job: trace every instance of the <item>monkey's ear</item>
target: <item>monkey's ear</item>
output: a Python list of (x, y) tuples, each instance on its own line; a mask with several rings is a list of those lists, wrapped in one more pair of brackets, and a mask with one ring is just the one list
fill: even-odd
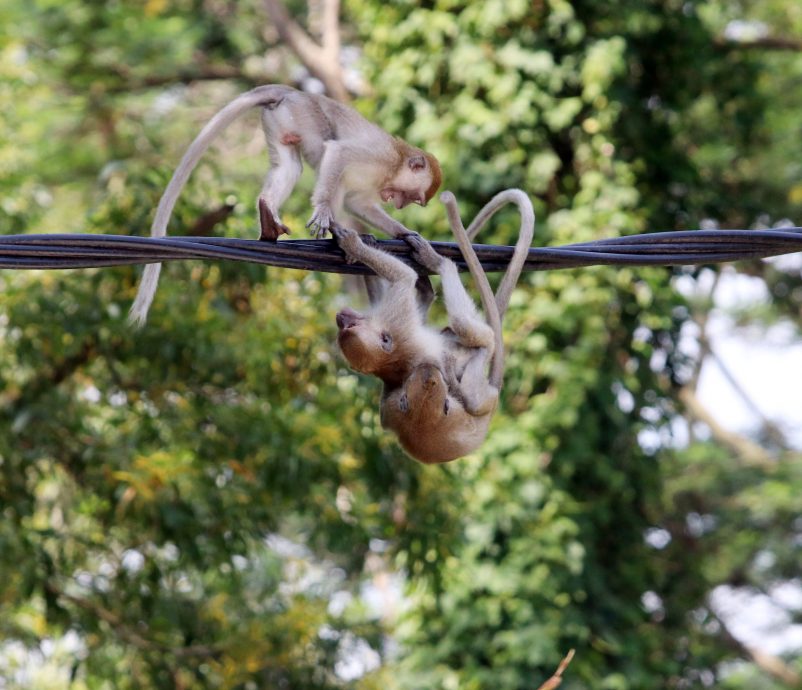
[(424, 155), (413, 155), (408, 160), (408, 165), (411, 170), (416, 171), (424, 169), (426, 166), (426, 161)]

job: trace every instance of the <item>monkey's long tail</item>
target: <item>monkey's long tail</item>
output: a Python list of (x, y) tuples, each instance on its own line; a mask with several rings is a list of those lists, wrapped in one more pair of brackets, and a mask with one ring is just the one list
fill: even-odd
[[(466, 230), (463, 226), (460, 218), (456, 199), (451, 192), (444, 192), (440, 198), (446, 207), (451, 228), (476, 285), (479, 290), (486, 318), (494, 333), (495, 344), (490, 367), (489, 383), (497, 388), (501, 386), (504, 369), (504, 353), (502, 323), (511, 295), (525, 263), (534, 234), (535, 214), (529, 197), (521, 189), (510, 189), (498, 193), (483, 207)], [(519, 235), (510, 263), (494, 296), (486, 275), (472, 246), (472, 241), (488, 220), (502, 207), (509, 202), (517, 205), (521, 218)]]
[(472, 241), (488, 220), (502, 207), (508, 203), (514, 203), (518, 208), (521, 220), (518, 238), (510, 261), (500, 284), (497, 289), (495, 296), (500, 318), (504, 318), (512, 292), (522, 272), (533, 239), (535, 226), (535, 213), (529, 196), (522, 190), (513, 188), (498, 193), (482, 208), (466, 230), (468, 238)]
[[(166, 229), (178, 196), (201, 157), (217, 136), (235, 120), (250, 109), (259, 106), (265, 106), (280, 99), (294, 89), (283, 85), (264, 85), (242, 94), (218, 111), (204, 127), (186, 151), (159, 202), (151, 228), (152, 237), (166, 237)], [(144, 270), (138, 291), (129, 313), (129, 323), (137, 327), (142, 326), (146, 320), (148, 312), (156, 291), (162, 264), (147, 264)]]
[[(446, 191), (440, 195), (441, 202), (445, 205), (450, 225), (464, 259), (479, 291), (485, 318), (494, 335), (494, 344), (491, 361), (491, 375), (489, 379), (492, 385), (499, 388), (501, 376), (496, 377), (492, 374), (497, 370), (503, 372), (504, 364), (504, 356), (502, 326), (502, 316), (486, 275), (472, 245), (471, 240), (478, 230), (476, 219), (471, 226), (473, 232), (470, 236), (462, 224), (456, 199), (452, 192)], [(495, 382), (495, 378), (499, 378), (499, 382)]]

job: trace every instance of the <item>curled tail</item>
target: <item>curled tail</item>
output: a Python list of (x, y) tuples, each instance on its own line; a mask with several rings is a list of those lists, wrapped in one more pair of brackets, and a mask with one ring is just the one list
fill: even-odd
[[(444, 192), (439, 198), (445, 204), (450, 224), (466, 263), (479, 291), (486, 318), (494, 333), (495, 347), (493, 352), (489, 376), (489, 383), (497, 388), (501, 387), (504, 369), (504, 350), (502, 328), (502, 323), (511, 295), (525, 263), (534, 234), (535, 222), (535, 214), (529, 197), (521, 189), (508, 189), (497, 194), (483, 207), (466, 230), (463, 226), (459, 214), (456, 199), (451, 192)], [(517, 204), (521, 219), (519, 234), (510, 263), (494, 296), (486, 275), (476, 254), (473, 249), (472, 240), (490, 218), (507, 203)]]
[[(248, 110), (255, 107), (268, 104), (292, 92), (293, 88), (282, 85), (265, 85), (244, 93), (237, 97), (213, 116), (190, 145), (184, 155), (159, 202), (151, 228), (151, 237), (166, 237), (166, 228), (178, 197), (187, 180), (203, 154), (224, 129)], [(145, 267), (137, 294), (129, 313), (129, 322), (138, 327), (144, 324), (156, 291), (161, 268), (161, 264), (155, 263)]]

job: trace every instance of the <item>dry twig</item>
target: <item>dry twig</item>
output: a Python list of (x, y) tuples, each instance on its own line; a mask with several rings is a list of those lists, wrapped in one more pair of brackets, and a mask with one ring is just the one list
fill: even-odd
[(562, 660), (554, 674), (539, 687), (538, 690), (554, 690), (562, 683), (562, 674), (570, 663), (575, 654), (575, 650), (571, 649)]

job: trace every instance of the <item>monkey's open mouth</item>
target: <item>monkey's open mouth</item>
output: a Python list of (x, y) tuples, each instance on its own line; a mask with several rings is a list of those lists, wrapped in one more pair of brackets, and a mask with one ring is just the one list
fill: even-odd
[(410, 204), (414, 203), (422, 206), (426, 206), (426, 198), (424, 193), (418, 192), (408, 192), (403, 190), (399, 190), (391, 188), (385, 188), (380, 191), (380, 197), (384, 203), (392, 201), (396, 209), (401, 209)]
[(403, 194), (393, 190), (386, 189), (381, 191), (380, 195), (382, 199), (385, 203), (392, 201), (397, 209), (403, 208), (404, 202), (404, 198)]

